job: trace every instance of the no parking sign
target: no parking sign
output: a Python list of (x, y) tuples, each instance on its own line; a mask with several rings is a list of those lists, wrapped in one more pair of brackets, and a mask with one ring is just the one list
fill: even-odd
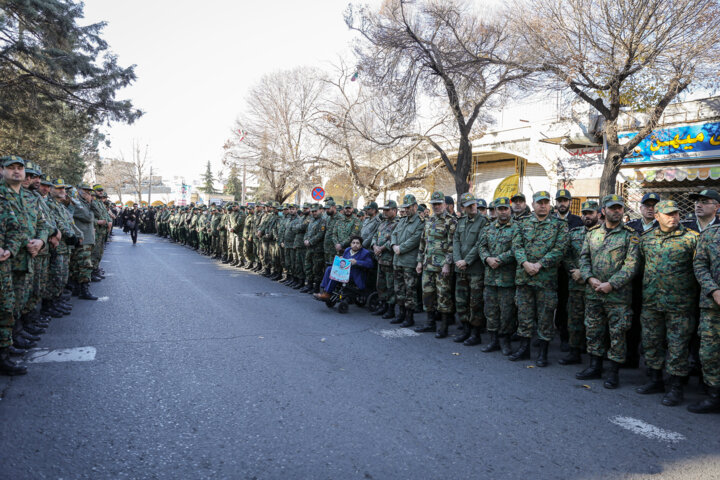
[(325, 192), (323, 188), (318, 186), (313, 189), (311, 195), (314, 200), (319, 201), (323, 199), (325, 195)]

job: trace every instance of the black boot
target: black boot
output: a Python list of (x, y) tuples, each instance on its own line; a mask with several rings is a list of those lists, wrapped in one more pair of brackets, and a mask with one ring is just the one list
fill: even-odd
[(609, 359), (608, 374), (604, 383), (603, 386), (608, 389), (616, 389), (619, 385), (619, 368), (620, 364)]
[(461, 343), (467, 340), (471, 335), (471, 328), (469, 322), (461, 322), (461, 329), (459, 333), (453, 338), (453, 342)]
[(405, 315), (405, 319), (403, 323), (401, 325), (402, 328), (408, 328), (414, 325), (415, 324), (414, 319), (414, 310), (406, 309)]
[(569, 365), (580, 364), (582, 361), (580, 354), (580, 350), (571, 346), (567, 355), (559, 359), (558, 363), (562, 365)]
[(468, 346), (473, 346), (481, 344), (482, 342), (481, 336), (482, 328), (478, 326), (473, 326), (471, 329), (471, 336), (463, 342), (463, 345)]
[(503, 335), (499, 335), (499, 342), (502, 355), (507, 356), (511, 355), (512, 351), (511, 343), (509, 334), (505, 334)]
[(720, 387), (708, 387), (708, 398), (696, 403), (690, 405), (686, 408), (689, 412), (702, 414), (707, 413), (720, 413)]
[(0, 374), (6, 375), (8, 376), (23, 375), (27, 373), (26, 367), (19, 365), (10, 359), (9, 349), (6, 347), (0, 349)]
[(33, 348), (38, 344), (25, 338), (19, 335), (14, 335), (13, 339), (13, 343), (16, 348), (27, 350)]
[(305, 284), (305, 280), (303, 279), (298, 279), (297, 283), (291, 287), (294, 289), (297, 290), (302, 289)]
[(61, 318), (63, 315), (63, 313), (54, 308), (50, 300), (42, 300), (42, 308), (41, 312), (43, 315), (50, 316), (53, 318)]
[(378, 308), (373, 311), (372, 314), (374, 316), (383, 316), (388, 312), (389, 306), (387, 302), (381, 302), (378, 306)]
[(680, 404), (684, 400), (683, 385), (685, 377), (678, 376), (672, 375), (670, 381), (671, 387), (668, 393), (664, 395), (662, 400), (662, 404), (666, 406), (676, 406)]
[(635, 389), (636, 392), (640, 394), (646, 394), (665, 393), (665, 388), (662, 370), (650, 369), (649, 368), (648, 375), (650, 379), (649, 382)]
[(440, 339), (448, 337), (448, 327), (450, 319), (451, 314), (447, 313), (441, 313), (441, 321), (437, 328), (436, 335), (435, 333), (435, 338)]
[(286, 285), (287, 286), (294, 282), (294, 278), (292, 275), (288, 274), (284, 280), (280, 282), (282, 285)]
[(320, 288), (321, 290), (320, 283), (314, 283), (313, 288), (313, 292), (311, 293), (320, 293)]
[(487, 353), (496, 351), (500, 350), (500, 345), (499, 338), (496, 332), (490, 332), (490, 343), (481, 349), (481, 351)]
[(603, 358), (598, 356), (590, 355), (590, 366), (587, 368), (579, 372), (575, 375), (576, 379), (583, 380), (595, 379), (599, 379), (602, 377), (603, 363)]
[(539, 340), (539, 349), (535, 364), (539, 367), (546, 367), (548, 364), (547, 355), (548, 353), (549, 341), (545, 340)]
[(520, 337), (520, 344), (517, 349), (509, 356), (509, 360), (514, 361), (530, 359), (530, 338)]
[(435, 332), (437, 329), (437, 322), (436, 318), (437, 312), (427, 312), (427, 320), (425, 326), (419, 326), (413, 330), (418, 333), (426, 333)]
[(312, 283), (308, 282), (307, 285), (299, 290), (299, 293), (311, 293), (313, 289)]
[(98, 298), (91, 293), (89, 289), (89, 283), (83, 283), (81, 284), (80, 285), (80, 294), (78, 297), (79, 299), (90, 300), (97, 300)]
[[(398, 317), (388, 323), (392, 324), (401, 324), (405, 322), (406, 316), (407, 311), (405, 305), (400, 305), (398, 308), (399, 312)], [(394, 304), (389, 304), (389, 310), (382, 318), (386, 319), (394, 317)], [(392, 311), (393, 317), (388, 316)]]

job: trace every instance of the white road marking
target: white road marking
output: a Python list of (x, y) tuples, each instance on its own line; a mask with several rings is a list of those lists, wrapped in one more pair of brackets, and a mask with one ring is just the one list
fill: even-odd
[(651, 439), (675, 443), (676, 443), (687, 438), (679, 433), (666, 430), (647, 423), (641, 420), (635, 418), (622, 416), (616, 416), (609, 419), (612, 423), (628, 430), (632, 432), (646, 437)]
[(25, 360), (29, 363), (68, 362), (76, 361), (80, 362), (87, 361), (94, 361), (96, 354), (96, 348), (87, 346), (89, 347), (81, 347), (66, 349), (48, 350), (50, 349), (34, 349), (29, 352), (29, 357)]
[(103, 297), (98, 297), (97, 301), (100, 302), (104, 302), (109, 300), (111, 298), (108, 296), (101, 296)]
[(389, 338), (391, 339), (398, 338), (420, 336), (420, 334), (408, 328), (400, 328), (396, 329), (375, 330), (372, 332), (385, 338)]

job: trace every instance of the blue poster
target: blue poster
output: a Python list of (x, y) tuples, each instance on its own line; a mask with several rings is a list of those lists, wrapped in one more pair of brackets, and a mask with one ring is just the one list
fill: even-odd
[[(720, 122), (679, 126), (663, 129), (657, 129), (639, 143), (637, 147), (624, 159), (623, 163), (628, 164), (674, 160), (679, 161), (691, 159), (699, 159), (720, 156)], [(637, 136), (636, 132), (622, 133), (618, 135), (622, 144), (622, 139), (629, 139)]]
[(350, 261), (351, 260), (337, 256), (335, 256), (334, 259), (330, 274), (330, 279), (343, 283), (348, 283), (350, 278), (350, 270), (351, 266)]

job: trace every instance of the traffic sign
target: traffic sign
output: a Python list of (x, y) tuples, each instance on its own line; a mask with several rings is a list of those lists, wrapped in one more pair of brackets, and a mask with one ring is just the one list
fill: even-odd
[(314, 200), (319, 201), (323, 199), (325, 195), (325, 190), (321, 187), (317, 187), (312, 190), (312, 191), (311, 195)]

